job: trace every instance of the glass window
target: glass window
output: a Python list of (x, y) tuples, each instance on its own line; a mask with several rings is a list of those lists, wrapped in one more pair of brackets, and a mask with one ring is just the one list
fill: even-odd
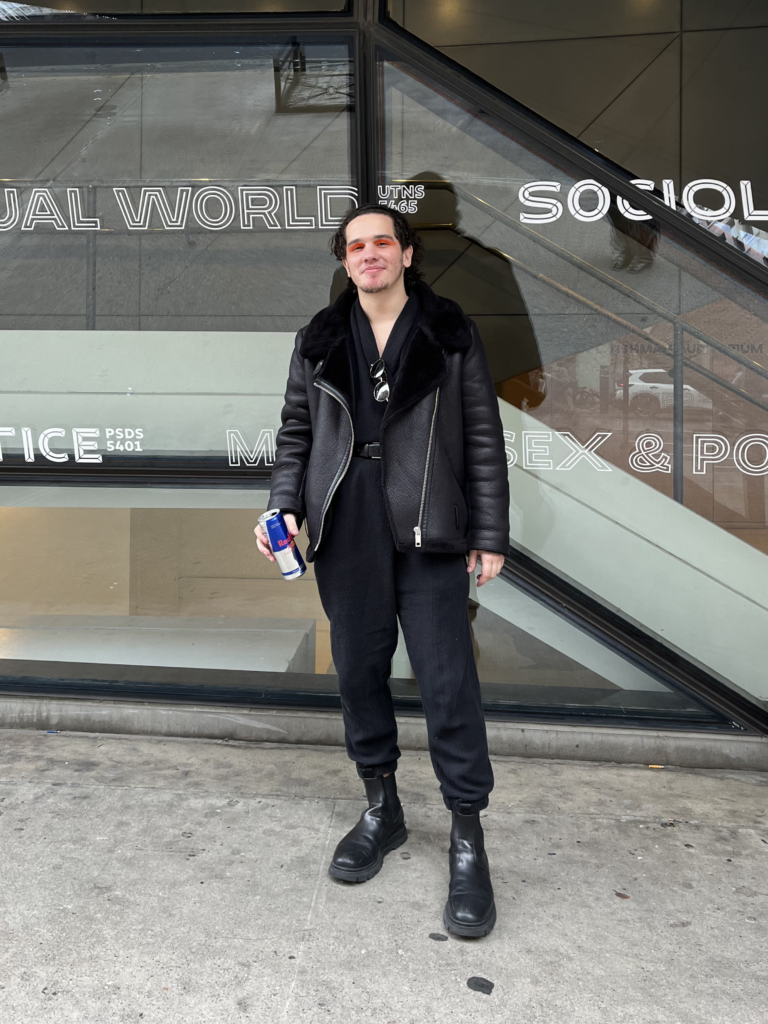
[[(388, 17), (485, 81), (640, 178), (654, 180), (661, 193), (663, 180), (689, 213), (697, 206), (724, 212), (703, 226), (760, 263), (768, 259), (768, 241), (764, 213), (768, 205), (768, 153), (761, 128), (768, 116), (768, 97), (763, 72), (768, 52), (768, 21), (764, 0), (667, 0), (658, 3), (633, 0), (591, 0), (585, 4), (561, 0), (474, 0), (462, 3), (443, 0), (389, 0)], [(729, 124), (727, 145), (712, 125)], [(690, 194), (685, 188), (696, 181), (700, 187)], [(716, 189), (706, 189), (703, 183), (715, 179)], [(742, 181), (750, 187), (745, 197)]]
[[(422, 71), (394, 59), (381, 61), (384, 154), (379, 201), (400, 208), (418, 225), (426, 247), (425, 278), (439, 294), (457, 300), (478, 325), (496, 384), (508, 447), (513, 544), (649, 631), (757, 696), (767, 695), (759, 663), (766, 655), (766, 610), (762, 576), (768, 567), (765, 493), (768, 476), (768, 303), (759, 286), (750, 287), (679, 246), (637, 204), (628, 203), (518, 130), (495, 127), (466, 101), (431, 86)], [(520, 624), (515, 610), (496, 627), (511, 640)], [(482, 610), (498, 615), (487, 586), (477, 595)], [(481, 679), (488, 659), (480, 649)], [(541, 664), (552, 666), (551, 651)]]
[(345, 43), (290, 46), (113, 50), (98, 53), (68, 50), (54, 66), (47, 51), (7, 50), (8, 85), (0, 111), (3, 148), (0, 158), (0, 329), (4, 332), (3, 377), (7, 394), (2, 469), (104, 476), (118, 467), (157, 471), (170, 459), (177, 471), (184, 461), (233, 477), (270, 465), (275, 421), (295, 331), (329, 300), (328, 233), (354, 199), (350, 162), (351, 67)]
[(0, 428), (0, 628), (4, 674), (41, 679), (113, 680), (142, 689), (204, 679), (205, 685), (252, 691), (265, 671), (280, 681), (288, 671), (321, 678), (323, 692), (333, 693), (327, 628), (312, 573), (289, 584), (256, 552), (252, 529), (267, 500), (269, 473), (295, 331), (327, 302), (336, 264), (328, 252), (329, 235), (356, 195), (351, 164), (352, 70), (347, 40), (306, 39), (255, 45), (64, 49), (4, 48), (7, 78), (0, 103), (0, 372), (3, 394)]
[[(0, 378), (0, 678), (87, 694), (109, 685), (128, 695), (178, 694), (318, 707), (339, 706), (328, 628), (312, 571), (288, 584), (256, 551), (252, 530), (265, 502), (294, 334), (337, 292), (337, 265), (327, 249), (331, 231), (357, 198), (353, 151), (355, 92), (350, 38), (302, 35), (238, 45), (55, 47), (4, 46), (0, 88)], [(479, 325), (498, 393), (512, 481), (513, 545), (701, 663), (754, 693), (755, 632), (765, 520), (766, 308), (761, 296), (676, 247), (653, 223), (635, 228), (612, 196), (523, 137), (500, 131), (406, 66), (381, 61), (383, 157), (378, 196), (413, 216), (426, 245), (425, 278), (439, 293), (458, 300)], [(552, 711), (720, 727), (724, 722), (660, 676), (619, 655), (568, 621), (559, 609), (505, 577), (472, 595), (469, 611), (486, 705), (491, 712)], [(419, 709), (418, 693), (402, 643), (394, 659), (392, 687), (400, 708)], [(664, 604), (669, 594), (697, 594), (703, 609)], [(728, 641), (740, 653), (725, 664), (722, 630), (730, 614)]]

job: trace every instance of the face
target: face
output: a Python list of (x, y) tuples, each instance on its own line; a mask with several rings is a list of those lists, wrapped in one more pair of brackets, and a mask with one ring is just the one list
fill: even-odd
[(411, 265), (413, 251), (411, 246), (404, 250), (396, 238), (392, 219), (384, 213), (370, 213), (353, 219), (346, 228), (346, 257), (342, 263), (353, 282), (361, 292), (378, 293), (397, 285), (401, 280), (405, 269)]

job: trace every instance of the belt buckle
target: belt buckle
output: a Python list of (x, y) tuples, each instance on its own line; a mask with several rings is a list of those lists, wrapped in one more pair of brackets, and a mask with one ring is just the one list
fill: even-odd
[(375, 443), (367, 445), (368, 450), (374, 449), (378, 451), (378, 454), (368, 454), (371, 459), (381, 460), (381, 447), (379, 443)]

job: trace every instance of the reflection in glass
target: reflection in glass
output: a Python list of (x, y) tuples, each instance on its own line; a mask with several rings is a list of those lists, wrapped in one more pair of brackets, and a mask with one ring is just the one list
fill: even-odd
[[(501, 130), (440, 89), (432, 89), (418, 70), (385, 60), (382, 65), (384, 166), (379, 188), (380, 200), (408, 211), (441, 254), (427, 270), (434, 289), (457, 300), (479, 325), (497, 385), (510, 469), (513, 544), (716, 672), (760, 696), (765, 688), (754, 661), (767, 654), (764, 594), (755, 548), (765, 552), (766, 520), (764, 494), (768, 463), (768, 302), (762, 294), (676, 245), (637, 205), (629, 205), (516, 129)], [(709, 478), (695, 470), (703, 434), (717, 419), (730, 454), (710, 459)], [(506, 365), (532, 374), (527, 390), (495, 368)], [(593, 668), (591, 688), (622, 684), (620, 678)], [(519, 625), (516, 611), (505, 627), (510, 638)], [(421, 199), (411, 190), (420, 182), (426, 185)], [(541, 650), (542, 664), (554, 664)], [(506, 681), (514, 689), (517, 673)]]
[(150, 465), (158, 458), (190, 459), (221, 471), (268, 464), (293, 335), (325, 302), (329, 272), (326, 250), (329, 231), (354, 200), (350, 164), (351, 69), (346, 45), (295, 45), (107, 52), (95, 63), (92, 54), (70, 49), (59, 67), (46, 54), (24, 48), (6, 51), (8, 83), (0, 113), (3, 148), (0, 158), (0, 323), (6, 420), (16, 433), (1, 438), (5, 471), (15, 467), (81, 471), (91, 466)]
[[(764, 4), (756, 2), (735, 5), (716, 0), (684, 0), (662, 3), (616, 2), (597, 0), (582, 5), (563, 0), (475, 0), (450, 4), (440, 0), (388, 0), (389, 18), (457, 63), (636, 176), (654, 182), (660, 195), (667, 186), (691, 215), (694, 211), (685, 198), (687, 184), (717, 181), (717, 189), (702, 187), (694, 202), (713, 212), (721, 208), (723, 187), (729, 197), (724, 214), (699, 221), (703, 228), (764, 266), (768, 260), (768, 235), (763, 212), (768, 206), (768, 166), (763, 132), (754, 128), (765, 123), (768, 101), (762, 74), (768, 43)], [(729, 124), (730, 134), (727, 146), (712, 128), (713, 124)], [(750, 199), (742, 195), (742, 183), (750, 185)]]
[[(350, 160), (352, 72), (347, 43), (296, 40), (292, 44), (44, 50), (6, 46), (0, 124), (0, 370), (4, 391), (0, 424), (0, 676), (84, 689), (108, 681), (121, 688), (201, 687), (253, 698), (269, 677), (282, 693), (287, 676), (321, 680), (322, 700), (335, 700), (327, 629), (312, 572), (288, 585), (256, 551), (252, 530), (267, 499), (267, 482), (295, 333), (325, 302), (334, 263), (327, 250), (328, 235), (354, 198)], [(197, 480), (198, 486), (175, 486), (178, 472)]]

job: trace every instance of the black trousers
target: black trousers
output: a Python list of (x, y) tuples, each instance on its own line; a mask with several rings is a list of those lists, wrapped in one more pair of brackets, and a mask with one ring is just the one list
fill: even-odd
[(381, 484), (381, 462), (354, 457), (327, 515), (315, 569), (321, 600), (331, 625), (331, 645), (341, 695), (347, 751), (362, 776), (364, 768), (381, 775), (395, 770), (399, 756), (396, 721), (388, 681), (397, 644), (399, 618), (425, 712), (431, 760), (447, 807), (457, 809), (459, 802), (472, 804), (475, 811), (486, 808), (493, 783), (477, 672), (471, 640), (468, 612), (469, 577), (464, 556), (397, 551), (388, 525)]

